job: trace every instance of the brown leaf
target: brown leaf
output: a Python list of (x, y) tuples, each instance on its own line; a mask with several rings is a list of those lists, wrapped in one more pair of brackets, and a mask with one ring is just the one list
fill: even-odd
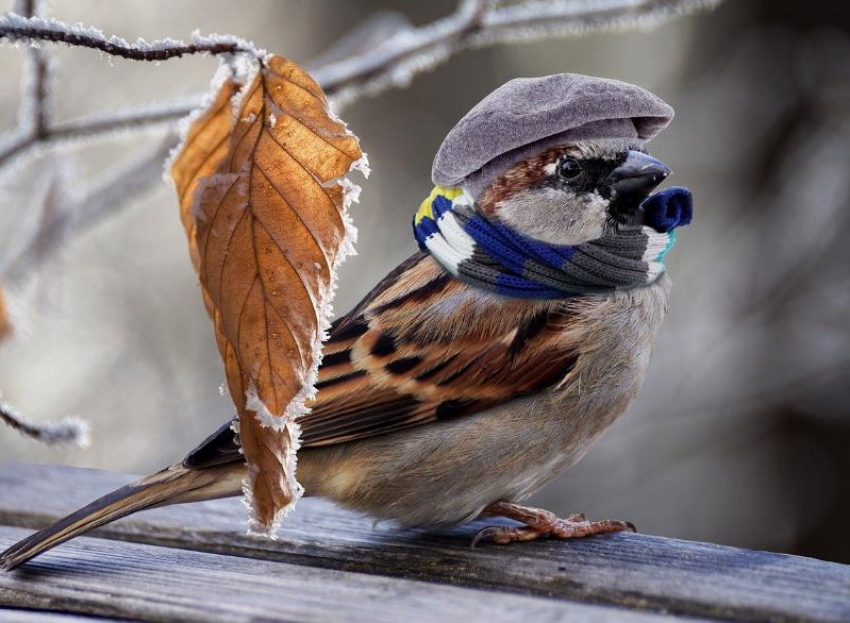
[(232, 128), (232, 119), (231, 100), (235, 93), (237, 86), (229, 76), (221, 86), (215, 99), (209, 107), (202, 111), (189, 128), (180, 153), (172, 163), (170, 172), (174, 182), (180, 204), (180, 216), (187, 234), (193, 266), (198, 270), (199, 262), (196, 238), (195, 216), (191, 213), (198, 185), (213, 172), (229, 149), (228, 139)]
[(2, 290), (0, 290), (0, 341), (1, 341), (11, 336), (13, 332), (13, 326), (10, 319), (4, 296)]
[(305, 411), (304, 402), (312, 396), (337, 265), (348, 250), (351, 226), (347, 224), (345, 174), (365, 161), (356, 137), (330, 112), (325, 94), (302, 68), (276, 55), (267, 59), (251, 81), (237, 93), (233, 81), (225, 81), (214, 103), (195, 120), (172, 167), (193, 262), (199, 273), (205, 304), (214, 322), (218, 347), (225, 364), (229, 389), (239, 415), (239, 437), (250, 471), (246, 492), (251, 505), (253, 530), (272, 531), (277, 515), (301, 495), (294, 473), (298, 431), (293, 419)]

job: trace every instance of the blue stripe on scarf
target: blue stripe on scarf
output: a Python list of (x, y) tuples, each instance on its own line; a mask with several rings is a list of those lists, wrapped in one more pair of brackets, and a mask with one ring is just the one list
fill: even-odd
[(491, 224), (494, 231), (498, 232), (504, 238), (510, 240), (513, 247), (525, 255), (530, 256), (542, 263), (556, 269), (562, 268), (572, 257), (575, 252), (575, 246), (549, 244), (524, 235), (512, 229), (501, 223), (495, 222)]
[(435, 220), (437, 220), (446, 212), (450, 211), (454, 203), (446, 197), (439, 194), (432, 202), (432, 210)]
[[(553, 245), (522, 234), (499, 222), (489, 220), (468, 204), (455, 206), (453, 197), (458, 197), (457, 189), (445, 189), (437, 187), (422, 205), (414, 220), (414, 235), (421, 249), (435, 253), (437, 248), (428, 249), (427, 242), (433, 236), (442, 237), (439, 220), (449, 211), (471, 240), (475, 253), (470, 256), (466, 250), (441, 260), (446, 265), (457, 266), (459, 277), (503, 295), (520, 298), (556, 298), (590, 292), (598, 292), (606, 284), (617, 283), (611, 289), (623, 286), (641, 285), (640, 274), (619, 284), (623, 279), (600, 268), (609, 266), (618, 272), (634, 271), (631, 265), (640, 260), (632, 256), (633, 250), (619, 256), (611, 245), (598, 244), (610, 256), (583, 251), (582, 261), (569, 268), (574, 257), (584, 246)], [(668, 244), (656, 257), (660, 262), (675, 242), (674, 228), (692, 222), (692, 197), (687, 189), (674, 187), (662, 190), (644, 202), (647, 225), (669, 236)], [(564, 286), (552, 287), (553, 276), (550, 271), (560, 272), (561, 277), (554, 275), (555, 281), (564, 280)], [(588, 261), (595, 262), (596, 269), (585, 270)]]
[(524, 267), (526, 256), (521, 249), (514, 245), (509, 237), (505, 236), (502, 231), (504, 227), (494, 227), (494, 223), (489, 222), (479, 215), (472, 215), (463, 225), (463, 229), (470, 235), (486, 254), (497, 262), (516, 273), (522, 274)]
[(414, 226), (414, 235), (421, 250), (426, 250), (425, 241), (430, 235), (435, 234), (440, 231), (435, 221), (425, 216), (419, 223)]
[(506, 296), (510, 296), (516, 298), (538, 299), (547, 298), (556, 298), (564, 295), (563, 293), (555, 289), (547, 287), (507, 273), (503, 273), (498, 276), (497, 280), (496, 293)]

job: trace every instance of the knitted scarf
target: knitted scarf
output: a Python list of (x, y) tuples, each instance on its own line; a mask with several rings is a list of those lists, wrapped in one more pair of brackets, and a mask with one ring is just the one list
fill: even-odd
[(471, 285), (506, 296), (521, 298), (561, 298), (645, 286), (654, 282), (664, 270), (664, 257), (676, 241), (674, 227), (690, 224), (692, 216), (692, 195), (684, 188), (668, 188), (649, 197), (642, 205), (645, 226), (622, 226), (616, 234), (608, 235), (577, 245), (554, 245), (527, 236), (482, 215), (477, 206), (462, 188), (436, 187), (421, 205), (414, 218), (414, 234), (422, 250), (426, 250), (452, 275)]

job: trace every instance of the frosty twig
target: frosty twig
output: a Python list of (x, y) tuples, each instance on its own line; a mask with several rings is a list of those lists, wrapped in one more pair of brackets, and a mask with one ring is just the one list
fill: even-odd
[[(412, 27), (400, 16), (389, 22), (386, 15), (381, 19), (394, 25), (393, 35), (386, 37), (371, 37), (376, 20), (368, 20), (359, 42), (368, 41), (372, 46), (353, 45), (345, 55), (335, 54), (319, 59), (320, 64), (306, 65), (338, 109), (367, 96), (373, 96), (392, 88), (405, 88), (419, 74), (434, 69), (462, 51), (509, 43), (526, 42), (551, 37), (578, 36), (598, 31), (647, 28), (679, 15), (716, 5), (721, 0), (601, 0), (540, 2), (535, 0), (505, 5), (484, 0), (463, 0), (455, 13), (421, 27)], [(106, 36), (98, 30), (39, 18), (26, 19), (16, 13), (0, 17), (0, 39), (46, 41), (91, 48), (133, 60), (156, 61), (197, 53), (219, 54), (236, 53), (261, 54), (251, 44), (230, 36), (196, 37), (192, 44), (167, 39), (150, 42), (140, 41), (133, 45), (119, 38)], [(38, 142), (48, 142), (58, 138), (95, 135), (124, 129), (174, 121), (191, 112), (202, 99), (200, 95), (172, 106), (131, 109), (115, 114), (75, 120), (43, 132), (38, 141), (23, 138), (14, 132), (0, 140), (0, 168), (12, 158), (24, 153)]]
[[(417, 28), (399, 14), (383, 14), (369, 20), (334, 45), (310, 67), (311, 73), (330, 97), (337, 110), (364, 97), (409, 85), (415, 77), (440, 65), (464, 50), (552, 37), (577, 36), (591, 32), (631, 29), (655, 25), (672, 17), (717, 4), (719, 0), (567, 0), (507, 2), (496, 0), (462, 0), (454, 13)], [(37, 152), (37, 148), (55, 149), (54, 142), (90, 138), (162, 123), (169, 124), (193, 111), (203, 99), (199, 96), (178, 102), (127, 109), (53, 124), (50, 113), (49, 88), (51, 66), (46, 49), (39, 47), (41, 43), (60, 44), (97, 50), (101, 53), (137, 61), (162, 61), (191, 54), (241, 56), (259, 60), (266, 54), (248, 42), (230, 35), (205, 37), (195, 33), (189, 43), (172, 39), (130, 42), (83, 25), (73, 25), (40, 16), (37, 0), (17, 0), (13, 12), (0, 16), (0, 40), (28, 43), (28, 61), (22, 84), (17, 127), (0, 137), (0, 174), (13, 162)], [(0, 281), (4, 286), (22, 282), (43, 260), (57, 251), (68, 238), (117, 211), (134, 195), (159, 177), (162, 162), (178, 138), (172, 130), (158, 147), (130, 164), (105, 173), (102, 181), (79, 193), (57, 187), (47, 200), (53, 203), (40, 227), (6, 257), (0, 257)], [(42, 428), (28, 424), (8, 408), (0, 404), (0, 421), (42, 440), (75, 438), (74, 427)]]
[(34, 440), (50, 445), (74, 445), (86, 448), (89, 444), (89, 428), (87, 423), (75, 417), (67, 416), (58, 422), (49, 422), (40, 424), (28, 421), (8, 404), (0, 402), (0, 421), (21, 434)]
[(65, 189), (60, 189), (50, 199), (56, 203), (50, 211), (51, 215), (25, 242), (11, 257), (0, 258), (0, 283), (13, 286), (21, 283), (32, 269), (59, 251), (67, 238), (94, 225), (109, 214), (120, 209), (127, 202), (149, 188), (161, 175), (163, 162), (177, 139), (176, 134), (169, 134), (152, 149), (125, 165), (119, 165), (109, 170), (82, 192), (65, 195)]
[(571, 0), (540, 1), (532, 0), (511, 4), (481, 0), (463, 0), (454, 14), (422, 27), (402, 30), (369, 51), (314, 70), (313, 74), (337, 106), (348, 105), (364, 96), (373, 96), (391, 88), (402, 88), (408, 85), (416, 75), (434, 69), (462, 51), (501, 44), (526, 42), (555, 37), (578, 36), (594, 32), (646, 28), (657, 25), (673, 17), (719, 4), (719, 0), (588, 0), (582, 3)]
[(167, 60), (193, 54), (209, 54), (214, 55), (244, 53), (256, 56), (261, 54), (249, 43), (229, 35), (204, 37), (196, 33), (189, 44), (179, 40), (169, 39), (156, 40), (149, 42), (139, 38), (134, 45), (117, 36), (107, 36), (97, 29), (80, 25), (70, 25), (58, 20), (8, 13), (0, 17), (0, 38), (16, 41), (40, 41), (94, 49), (110, 55), (132, 60), (152, 62)]

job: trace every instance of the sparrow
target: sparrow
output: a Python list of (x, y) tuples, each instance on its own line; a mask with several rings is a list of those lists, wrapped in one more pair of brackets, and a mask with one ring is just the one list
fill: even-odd
[[(307, 495), (326, 498), (345, 508), (408, 527), (454, 526), (484, 516), (500, 516), (519, 521), (519, 526), (492, 526), (480, 531), (473, 544), (483, 540), (504, 544), (547, 536), (562, 539), (635, 529), (631, 523), (619, 520), (590, 521), (579, 513), (562, 519), (547, 511), (522, 504), (530, 495), (569, 469), (633, 402), (640, 389), (667, 306), (670, 281), (665, 271), (648, 286), (561, 298), (529, 299), (506, 297), (469, 284), (451, 275), (433, 256), (421, 249), (391, 271), (357, 306), (332, 324), (309, 413), (298, 419), (301, 429), (297, 476)], [(640, 205), (671, 172), (666, 165), (649, 155), (643, 137), (570, 137), (568, 133), (502, 168), (473, 193), (480, 213), (526, 236), (557, 245), (575, 245), (609, 234), (642, 218)], [(0, 564), (6, 571), (65, 541), (121, 517), (147, 508), (240, 495), (248, 472), (229, 420), (178, 463), (111, 493), (12, 546), (0, 556)]]

